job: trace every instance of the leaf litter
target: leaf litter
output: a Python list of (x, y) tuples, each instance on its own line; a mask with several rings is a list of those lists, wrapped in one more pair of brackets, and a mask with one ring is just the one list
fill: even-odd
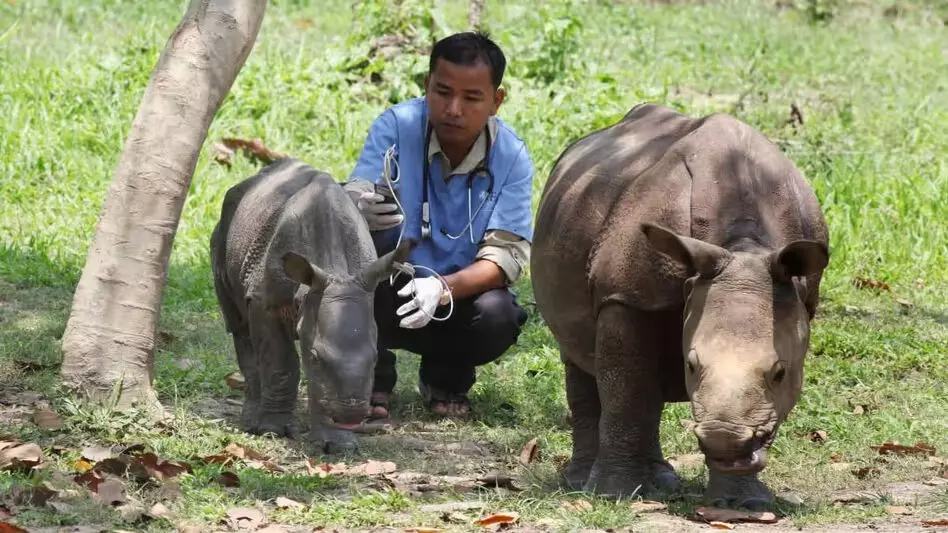
[(699, 506), (695, 508), (695, 514), (701, 521), (729, 523), (738, 522), (748, 522), (768, 524), (772, 524), (778, 522), (778, 517), (772, 512), (757, 512)]

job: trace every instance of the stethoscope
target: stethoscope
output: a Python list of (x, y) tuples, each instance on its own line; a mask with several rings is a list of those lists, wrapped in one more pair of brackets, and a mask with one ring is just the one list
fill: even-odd
[[(483, 160), (467, 176), (469, 223), (456, 235), (452, 235), (442, 228), (441, 233), (450, 239), (455, 240), (461, 237), (466, 230), (469, 234), (471, 243), (474, 244), (473, 227), (473, 222), (477, 215), (492, 195), (494, 184), (494, 176), (488, 166), (492, 141), (489, 129), (485, 124), (486, 142)], [(430, 171), (427, 151), (431, 141), (432, 129), (429, 123), (426, 129), (425, 139), (423, 147), (423, 181), (421, 234), (422, 238), (431, 238), (429, 198), (429, 181)], [(472, 213), (472, 192), (474, 179), (479, 174), (485, 174), (488, 180), (488, 188), (477, 210)]]

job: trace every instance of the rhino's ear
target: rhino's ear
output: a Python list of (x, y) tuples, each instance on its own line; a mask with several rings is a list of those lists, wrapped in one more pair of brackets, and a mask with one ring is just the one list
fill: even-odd
[(368, 291), (374, 291), (377, 285), (387, 276), (394, 272), (394, 267), (396, 262), (402, 263), (406, 261), (410, 250), (416, 245), (415, 241), (406, 239), (400, 243), (396, 249), (381, 257), (366, 267), (358, 276), (358, 280), (361, 286)]
[(731, 255), (728, 251), (721, 247), (692, 238), (679, 235), (661, 226), (650, 223), (643, 223), (641, 227), (648, 240), (656, 250), (685, 266), (689, 272), (689, 276), (698, 275), (705, 278), (713, 278), (730, 261)]
[(328, 282), (328, 275), (322, 270), (310, 262), (304, 257), (292, 251), (283, 255), (283, 265), (284, 271), (289, 278), (301, 284), (319, 289), (324, 288)]
[(828, 265), (829, 255), (827, 246), (821, 242), (810, 240), (797, 240), (787, 245), (782, 249), (772, 254), (771, 261), (771, 273), (774, 278), (788, 281), (794, 277), (804, 277), (821, 272)]

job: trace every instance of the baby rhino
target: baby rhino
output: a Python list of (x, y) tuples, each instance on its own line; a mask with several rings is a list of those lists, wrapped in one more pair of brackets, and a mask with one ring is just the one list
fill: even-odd
[(774, 498), (757, 476), (767, 463), (767, 452), (779, 427), (799, 399), (811, 321), (818, 306), (821, 275), (828, 262), (828, 232), (817, 198), (794, 164), (762, 135), (733, 117), (716, 114), (696, 120), (652, 104), (634, 107), (621, 121), (569, 145), (555, 165), (539, 201), (532, 261), (533, 283), (538, 308), (557, 340), (565, 366), (568, 403), (572, 412), (573, 452), (562, 478), (570, 487), (614, 495), (680, 489), (680, 479), (664, 459), (659, 441), (659, 423), (664, 402), (691, 401), (696, 435), (711, 475), (705, 496), (709, 503), (761, 508)]
[(392, 272), (394, 260), (404, 261), (409, 245), (405, 244), (386, 256), (378, 259), (366, 222), (347, 194), (330, 176), (294, 159), (281, 159), (229, 189), (225, 197), (220, 220), (211, 237), (212, 268), (216, 292), (227, 329), (232, 335), (240, 369), (246, 381), (242, 425), (247, 432), (287, 436), (294, 432), (294, 413), (300, 376), (295, 343), (298, 339), (307, 379), (311, 439), (328, 448), (351, 448), (356, 443), (352, 431), (366, 416), (376, 356), (377, 331), (373, 313), (375, 286)]

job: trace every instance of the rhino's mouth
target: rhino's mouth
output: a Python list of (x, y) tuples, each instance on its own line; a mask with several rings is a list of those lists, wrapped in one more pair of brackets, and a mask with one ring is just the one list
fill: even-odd
[(743, 475), (757, 473), (763, 470), (766, 466), (768, 459), (768, 453), (766, 447), (762, 447), (743, 457), (724, 459), (708, 458), (708, 464), (709, 468), (715, 471), (728, 474)]

